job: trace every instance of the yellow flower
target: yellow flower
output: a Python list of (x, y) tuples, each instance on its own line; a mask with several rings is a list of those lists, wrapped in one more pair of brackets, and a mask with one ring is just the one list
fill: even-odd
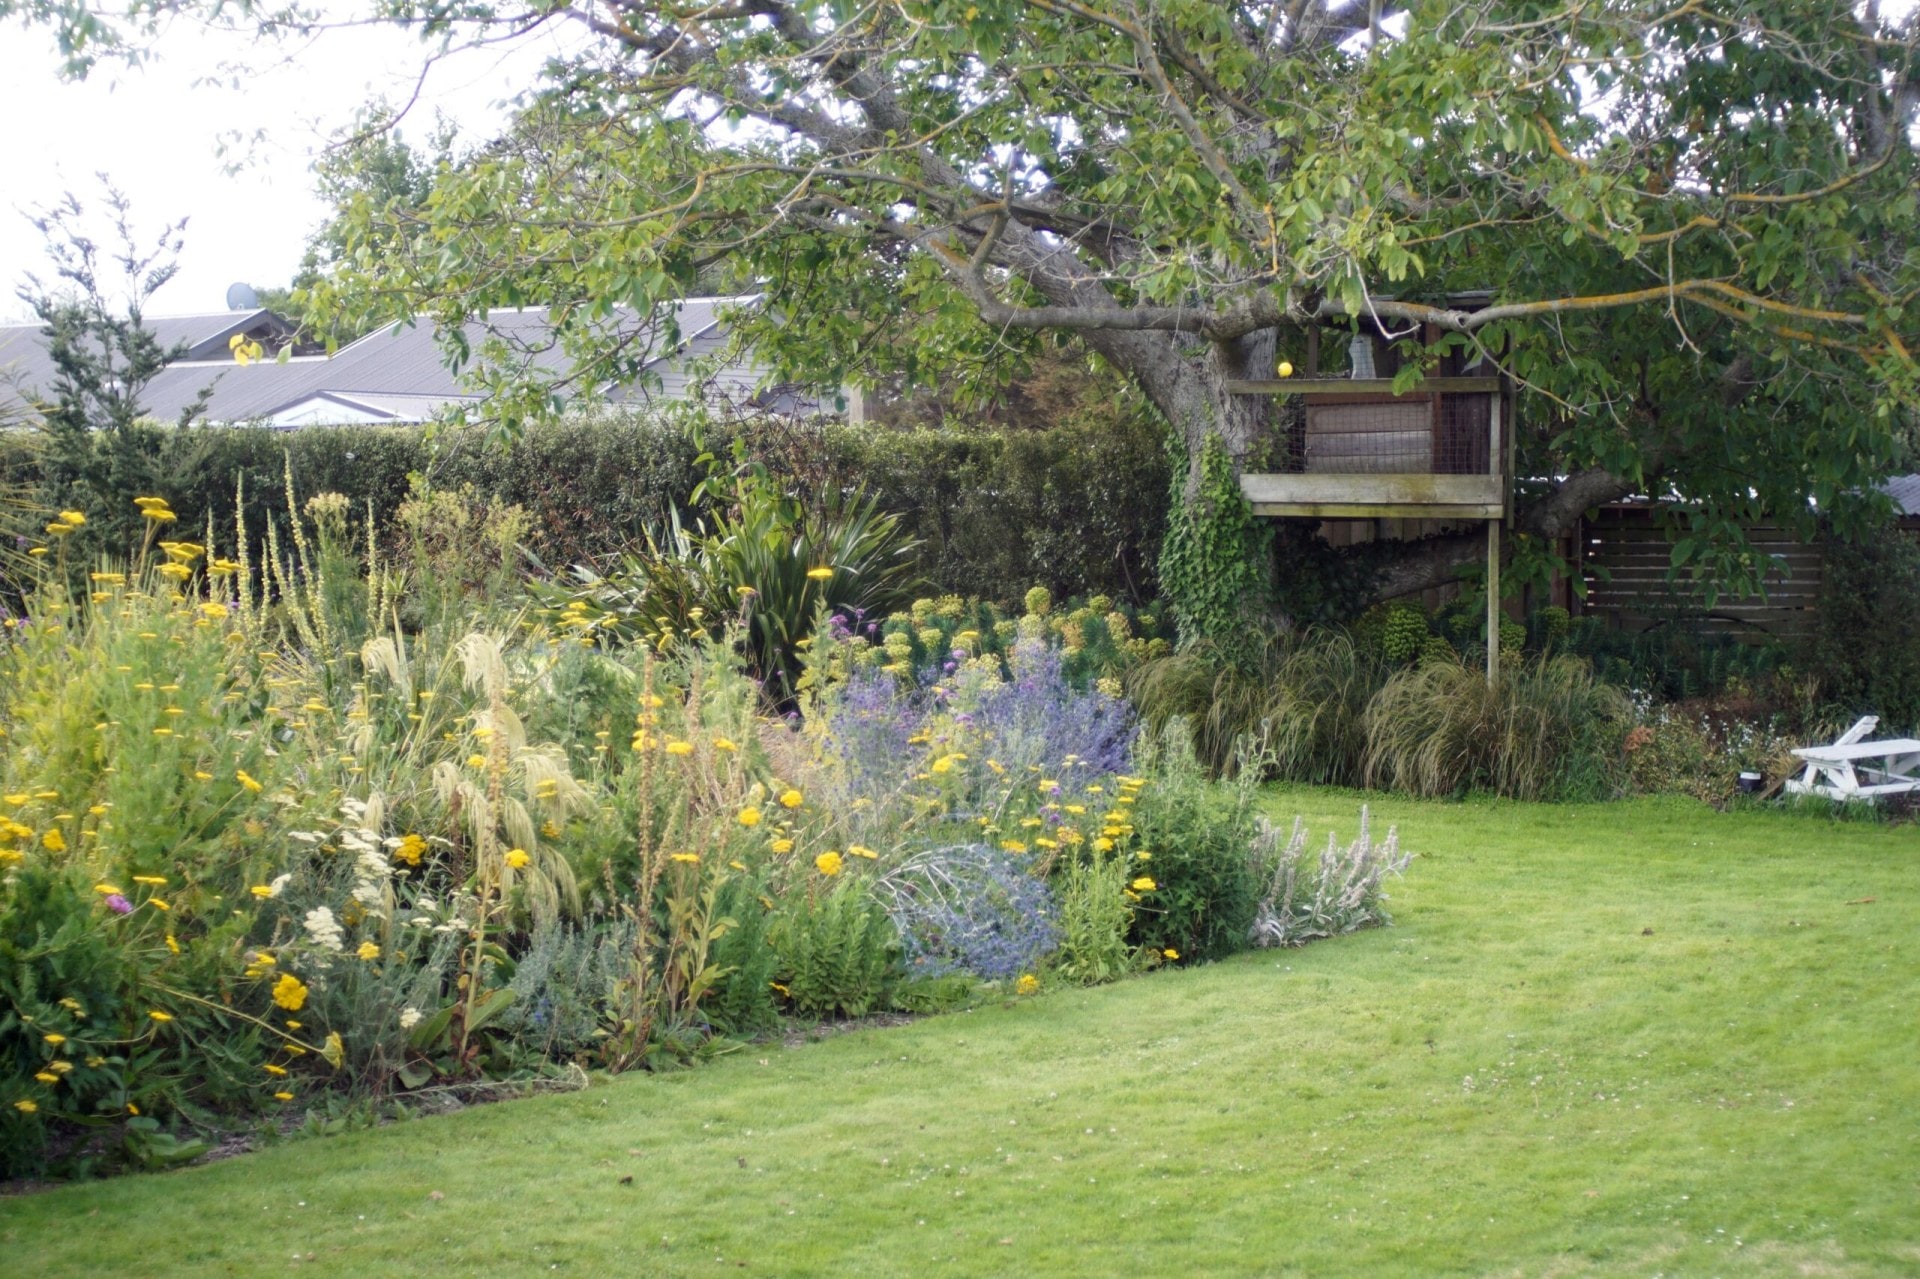
[(103, 895), (110, 895), (123, 894), (123, 890), (109, 881), (103, 881), (94, 885), (94, 892)]
[(285, 1076), (289, 1073), (286, 1068), (276, 1064), (268, 1063), (263, 1065), (263, 1069), (268, 1073), (277, 1076)]
[(244, 770), (236, 770), (235, 779), (249, 792), (258, 793), (264, 789), (261, 783)]
[(761, 820), (761, 813), (758, 808), (749, 806), (740, 810), (737, 816), (737, 821), (742, 827), (751, 828), (759, 824)]
[(44, 848), (51, 852), (59, 853), (65, 850), (67, 846), (62, 833), (56, 828), (51, 828), (43, 835), (41, 842)]
[(1163, 949), (1162, 954), (1163, 958), (1170, 961), (1177, 961), (1180, 957), (1179, 951), (1171, 947)]
[(75, 510), (67, 510), (61, 512), (58, 517), (59, 521), (75, 528), (85, 525), (87, 521), (85, 516), (82, 512)]
[(830, 850), (819, 855), (815, 859), (815, 866), (822, 875), (829, 876), (839, 875), (843, 868), (843, 862), (841, 856), (835, 851)]
[(692, 865), (698, 865), (701, 859), (699, 855), (691, 852), (683, 852), (670, 854), (670, 860), (676, 863)]
[(38, 1071), (34, 1077), (37, 1081), (48, 1084), (58, 1084), (60, 1076), (47, 1071)]
[(1136, 877), (1129, 886), (1136, 892), (1148, 892), (1153, 891), (1157, 888), (1157, 884), (1151, 877), (1145, 876)]
[(531, 858), (525, 850), (520, 848), (514, 848), (507, 851), (504, 860), (507, 866), (516, 870), (524, 868), (530, 864)]
[(257, 898), (265, 899), (275, 896), (272, 887), (268, 885), (252, 885), (249, 890), (251, 894)]
[(157, 897), (150, 897), (147, 904), (153, 908), (165, 912), (169, 912), (171, 908), (169, 903)]
[(216, 602), (205, 602), (198, 607), (203, 615), (211, 620), (223, 620), (229, 616), (229, 609), (223, 604)]
[(192, 569), (184, 564), (169, 562), (158, 566), (156, 571), (163, 576), (175, 581), (185, 581), (192, 576)]
[(25, 1114), (32, 1114), (37, 1112), (38, 1108), (37, 1103), (30, 1099), (21, 1099), (13, 1103), (15, 1109)]
[(714, 750), (725, 752), (735, 752), (738, 748), (734, 742), (724, 737), (718, 737), (712, 742)]
[(284, 1103), (294, 1100), (294, 1094), (286, 1091), (278, 1091), (273, 1094), (274, 1099)]
[(1104, 852), (1112, 851), (1115, 846), (1113, 839), (1105, 836), (1101, 836), (1095, 840), (1094, 844), (1097, 851)]
[(1002, 841), (1001, 847), (1003, 850), (1019, 854), (1023, 854), (1027, 852), (1028, 848), (1026, 844), (1019, 841), (1012, 840)]
[(56, 1060), (48, 1063), (47, 1069), (57, 1076), (62, 1076), (72, 1071), (73, 1067), (71, 1062), (63, 1060)]
[(170, 952), (175, 955), (179, 955), (182, 950), (176, 938), (171, 932), (165, 936), (165, 943)]
[(43, 1036), (43, 1041), (50, 1045), (57, 1046), (65, 1042), (67, 1037), (59, 1033), (46, 1033)]
[(466, 762), (468, 766), (477, 769), (485, 767), (487, 761), (485, 755), (474, 754), (469, 756)]
[(1035, 994), (1040, 988), (1039, 979), (1034, 975), (1029, 973), (1020, 975), (1015, 985), (1015, 990), (1018, 995), (1027, 996)]
[(771, 850), (776, 854), (783, 854), (790, 853), (795, 845), (792, 839), (783, 837), (773, 840), (770, 845)]
[(309, 991), (307, 986), (291, 973), (282, 973), (271, 992), (274, 1003), (289, 1012), (299, 1011), (304, 1005)]
[(1085, 805), (1069, 804), (1064, 807), (1064, 811), (1073, 815), (1083, 815), (1086, 811)]
[(793, 788), (788, 788), (779, 796), (779, 803), (785, 808), (791, 810), (799, 808), (804, 802), (802, 793), (798, 790)]
[(416, 833), (409, 833), (403, 837), (394, 851), (394, 858), (411, 866), (418, 866), (428, 846), (426, 840)]
[(165, 876), (136, 875), (131, 877), (134, 883), (152, 886), (165, 886), (168, 881)]
[(173, 1015), (164, 1011), (158, 1010), (151, 1010), (148, 1015), (151, 1020), (158, 1023), (166, 1023), (174, 1020)]
[(689, 742), (681, 740), (674, 740), (666, 743), (664, 750), (670, 755), (683, 757), (693, 754), (694, 746)]
[(0, 796), (7, 804), (18, 807), (29, 803), (33, 797), (29, 794), (21, 793)]
[(808, 570), (807, 578), (817, 581), (823, 581), (830, 580), (834, 575), (834, 569), (827, 566), (818, 566)]
[(877, 854), (874, 850), (858, 844), (851, 844), (847, 850), (849, 855), (856, 856), (869, 860), (877, 860)]
[(381, 953), (380, 945), (368, 940), (361, 943), (356, 952), (358, 958), (364, 961), (371, 962), (378, 959)]

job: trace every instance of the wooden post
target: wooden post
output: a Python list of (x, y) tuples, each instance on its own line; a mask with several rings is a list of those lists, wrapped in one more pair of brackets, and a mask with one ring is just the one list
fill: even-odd
[(1486, 601), (1487, 653), (1486, 667), (1489, 686), (1497, 679), (1499, 658), (1500, 590), (1500, 540), (1501, 522), (1496, 519), (1487, 521), (1487, 597)]

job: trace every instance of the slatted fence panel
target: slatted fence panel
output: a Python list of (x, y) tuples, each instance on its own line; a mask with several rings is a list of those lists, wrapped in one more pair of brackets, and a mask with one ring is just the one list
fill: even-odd
[(1700, 584), (1685, 577), (1670, 581), (1672, 542), (1647, 508), (1605, 508), (1583, 524), (1579, 541), (1580, 563), (1589, 589), (1581, 611), (1605, 616), (1621, 627), (1634, 631), (1682, 619), (1692, 628), (1747, 638), (1790, 638), (1804, 635), (1811, 628), (1823, 573), (1822, 549), (1802, 542), (1790, 530), (1769, 523), (1750, 526), (1747, 537), (1756, 551), (1774, 557), (1780, 565), (1766, 576), (1764, 595), (1740, 597), (1722, 593), (1710, 607)]

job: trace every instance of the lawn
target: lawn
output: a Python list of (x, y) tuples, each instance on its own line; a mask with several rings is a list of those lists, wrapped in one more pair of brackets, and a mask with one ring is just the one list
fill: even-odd
[[(1384, 802), (1375, 805), (1420, 856), (1394, 891), (1396, 927), (1084, 991), (1074, 990), (791, 1048), (757, 1044), (710, 1067), (311, 1141), (167, 1175), (134, 1176), (0, 1202), (0, 1272), (24, 1275), (259, 1275), (315, 1267), (327, 1274), (644, 1274), (1915, 1275), (1920, 1269), (1920, 841), (1916, 829), (1650, 801), (1597, 806)], [(1359, 798), (1339, 792), (1275, 790), (1271, 811), (1351, 831)]]

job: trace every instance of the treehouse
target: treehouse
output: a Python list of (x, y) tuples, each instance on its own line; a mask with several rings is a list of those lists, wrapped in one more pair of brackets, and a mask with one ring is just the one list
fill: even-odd
[[(1282, 397), (1267, 471), (1243, 474), (1242, 488), (1257, 514), (1286, 517), (1500, 521), (1506, 514), (1511, 433), (1507, 383), (1477, 353), (1448, 350), (1411, 390), (1394, 392), (1405, 343), (1370, 325), (1358, 331), (1327, 331), (1348, 339), (1342, 359), (1322, 361), (1323, 333), (1309, 332), (1304, 375), (1228, 384), (1233, 392)], [(1438, 331), (1419, 334), (1429, 346), (1438, 343)]]
[[(1510, 385), (1480, 351), (1441, 346), (1442, 333), (1431, 324), (1412, 334), (1368, 322), (1356, 327), (1307, 330), (1302, 377), (1283, 361), (1274, 379), (1228, 383), (1234, 393), (1280, 397), (1265, 469), (1242, 474), (1241, 487), (1256, 514), (1322, 520), (1399, 520), (1486, 523), (1488, 576), (1487, 667), (1490, 680), (1497, 670), (1500, 527), (1508, 512), (1513, 439)], [(1424, 376), (1398, 393), (1395, 388), (1403, 359), (1436, 353)], [(1486, 304), (1487, 294), (1450, 296), (1447, 306), (1470, 311)]]

